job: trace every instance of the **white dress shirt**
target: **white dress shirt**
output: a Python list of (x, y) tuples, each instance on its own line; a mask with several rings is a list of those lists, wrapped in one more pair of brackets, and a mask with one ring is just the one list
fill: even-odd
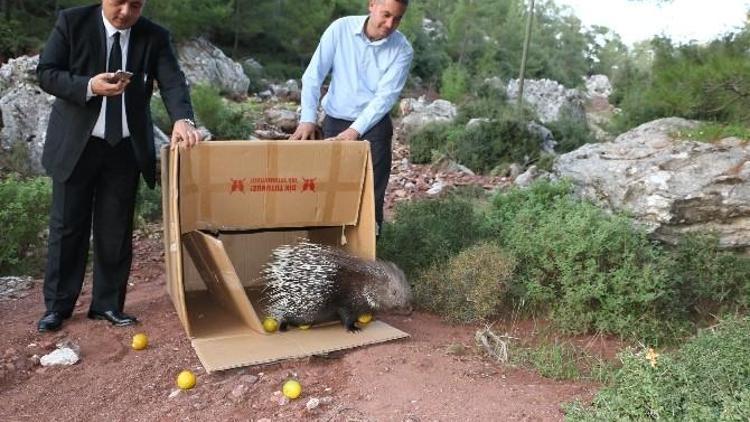
[[(122, 54), (122, 70), (126, 70), (128, 49), (129, 43), (130, 29), (119, 30), (110, 23), (102, 12), (102, 17), (106, 32), (107, 50), (107, 55), (105, 63), (109, 63), (109, 56), (114, 42), (113, 37), (116, 32), (120, 31), (120, 43)], [(92, 132), (92, 136), (104, 139), (105, 134), (106, 98), (104, 96), (101, 106), (100, 112), (97, 120)], [(123, 103), (122, 108), (122, 120), (123, 138), (129, 137), (130, 133), (127, 121), (125, 102), (125, 95), (123, 92), (122, 99)], [(87, 90), (87, 101), (95, 96), (91, 87), (93, 80), (89, 79)], [(113, 73), (119, 69), (108, 69), (107, 71)]]
[(301, 122), (315, 123), (321, 86), (328, 74), (332, 73), (331, 82), (327, 93), (321, 102), (326, 115), (336, 118), (355, 122), (350, 127), (362, 135), (383, 118), (391, 110), (406, 82), (413, 56), (413, 49), (403, 34), (397, 31), (382, 40), (372, 41), (366, 35), (365, 26), (368, 16), (351, 16), (337, 19), (326, 29), (302, 79), (301, 108)]

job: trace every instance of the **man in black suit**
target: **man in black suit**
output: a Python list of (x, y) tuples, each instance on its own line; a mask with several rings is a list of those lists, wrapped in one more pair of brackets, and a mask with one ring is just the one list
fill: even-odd
[[(48, 260), (43, 290), (46, 312), (38, 324), (39, 332), (56, 331), (72, 313), (83, 283), (93, 221), (93, 293), (88, 318), (105, 319), (117, 326), (135, 325), (137, 319), (122, 312), (132, 257), (133, 218), (139, 174), (152, 189), (156, 175), (153, 125), (150, 113), (150, 101), (155, 80), (173, 124), (171, 147), (191, 147), (203, 139), (195, 128), (188, 87), (176, 59), (167, 30), (140, 15), (147, 0), (101, 0), (101, 5), (72, 8), (62, 11), (40, 57), (37, 73), (41, 88), (57, 97), (51, 110), (42, 162), (53, 182), (53, 195), (49, 231)], [(130, 73), (115, 72), (122, 69)]]

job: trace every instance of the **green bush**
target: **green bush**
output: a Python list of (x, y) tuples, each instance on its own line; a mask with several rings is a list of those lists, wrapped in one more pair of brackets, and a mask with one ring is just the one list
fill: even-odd
[(435, 263), (445, 261), (465, 248), (477, 242), (483, 237), (482, 220), (471, 201), (451, 195), (447, 195), (440, 198), (399, 203), (396, 207), (394, 221), (385, 223), (378, 244), (378, 254), (380, 258), (391, 260), (404, 270), (409, 279), (415, 279), (419, 273)]
[(557, 143), (556, 152), (561, 153), (566, 153), (574, 150), (587, 143), (595, 142), (595, 138), (586, 121), (573, 116), (570, 109), (564, 108), (561, 112), (558, 120), (547, 125), (552, 132)]
[(446, 153), (450, 143), (455, 143), (463, 132), (464, 128), (447, 123), (433, 123), (426, 126), (413, 135), (409, 140), (410, 156), (410, 162), (417, 164), (427, 164), (432, 162), (433, 156), (437, 153)]
[(142, 226), (148, 223), (156, 222), (162, 220), (162, 206), (161, 187), (157, 184), (154, 189), (148, 188), (144, 183), (140, 183), (136, 199), (135, 220), (137, 226)]
[(0, 241), (0, 275), (25, 273), (32, 270), (40, 255), (44, 244), (43, 232), (47, 226), (51, 197), (51, 185), (49, 179), (41, 177), (33, 179), (24, 180), (12, 176), (0, 180), (0, 225), (3, 229), (2, 243)]
[(172, 128), (172, 122), (169, 116), (165, 106), (162, 100), (159, 96), (153, 96), (151, 100), (150, 106), (153, 123), (163, 132), (168, 136), (171, 134)]
[(254, 128), (254, 123), (252, 117), (243, 109), (242, 105), (230, 102), (222, 98), (216, 88), (204, 85), (198, 85), (193, 87), (191, 94), (193, 104), (198, 122), (209, 129), (213, 135), (214, 139), (248, 139)]
[(674, 353), (648, 357), (646, 350), (639, 353), (629, 350), (620, 355), (623, 365), (616, 373), (614, 384), (599, 392), (589, 408), (578, 403), (568, 407), (566, 420), (573, 421), (637, 420), (698, 421), (745, 421), (750, 420), (750, 318), (726, 320), (714, 330), (707, 330), (691, 340)]
[(684, 309), (677, 302), (673, 283), (666, 271), (666, 262), (661, 250), (652, 244), (644, 232), (633, 227), (630, 220), (622, 216), (610, 215), (588, 203), (564, 194), (569, 185), (540, 182), (525, 191), (517, 189), (495, 197), (489, 219), (493, 232), (499, 234), (503, 246), (517, 258), (519, 264), (512, 292), (520, 306), (532, 310), (550, 310), (555, 323), (565, 332), (576, 333), (599, 331), (617, 334), (624, 337), (657, 340), (680, 333), (687, 321)]
[(670, 266), (668, 270), (676, 284), (679, 304), (697, 317), (706, 317), (730, 310), (750, 308), (750, 258), (739, 254), (719, 249), (718, 235), (695, 233), (684, 236), (670, 255)]
[(442, 74), (440, 92), (442, 98), (452, 102), (456, 102), (462, 99), (469, 91), (469, 73), (463, 66), (453, 63), (446, 67)]
[(501, 250), (496, 244), (482, 243), (464, 250), (445, 263), (437, 263), (420, 275), (414, 284), (415, 303), (419, 306), (439, 313), (449, 321), (465, 323), (488, 319), (496, 315), (505, 298), (505, 293), (511, 281), (516, 263), (514, 258)]
[(525, 121), (521, 118), (509, 117), (502, 117), (497, 119), (475, 125), (466, 129), (460, 138), (456, 140), (454, 153), (457, 161), (478, 173), (487, 173), (499, 165), (513, 162), (525, 164), (538, 158), (540, 151), (538, 137), (530, 132)]

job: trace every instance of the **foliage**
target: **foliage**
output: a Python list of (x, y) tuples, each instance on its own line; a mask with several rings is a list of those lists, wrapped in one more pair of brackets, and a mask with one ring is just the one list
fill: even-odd
[(569, 406), (566, 419), (572, 421), (628, 420), (723, 421), (750, 420), (750, 354), (746, 353), (750, 345), (750, 318), (738, 319), (730, 318), (714, 329), (705, 331), (673, 353), (656, 355), (645, 350), (640, 352), (629, 350), (621, 353), (622, 367), (616, 372), (614, 384), (601, 390), (594, 399), (590, 408), (579, 403)]
[(172, 123), (165, 106), (163, 102), (159, 96), (157, 95), (152, 97), (150, 104), (151, 114), (153, 123), (163, 132), (166, 134), (170, 134), (172, 129)]
[(463, 133), (463, 127), (450, 124), (451, 123), (433, 123), (426, 126), (417, 132), (409, 138), (410, 162), (417, 164), (426, 164), (432, 162), (433, 156), (437, 153), (445, 153), (447, 149), (447, 145), (451, 143), (456, 143)]
[(718, 235), (695, 233), (684, 236), (670, 256), (670, 265), (668, 271), (672, 275), (678, 294), (677, 302), (697, 317), (708, 317), (729, 310), (750, 308), (750, 258), (737, 254), (719, 249)]
[(742, 124), (725, 124), (714, 122), (702, 122), (697, 128), (683, 131), (679, 131), (673, 135), (678, 139), (708, 142), (714, 142), (729, 137), (736, 137), (745, 140), (750, 140), (750, 127)]
[(491, 225), (502, 240), (502, 245), (517, 257), (519, 263), (513, 292), (520, 308), (529, 310), (548, 309), (557, 325), (565, 332), (574, 333), (601, 331), (631, 338), (661, 339), (664, 335), (673, 335), (684, 327), (685, 313), (676, 301), (674, 288), (666, 271), (661, 250), (652, 245), (644, 232), (633, 227), (629, 219), (621, 216), (607, 214), (589, 203), (577, 200), (564, 192), (570, 186), (539, 182), (524, 190), (516, 189), (508, 193), (495, 196), (490, 214)]
[(10, 176), (0, 180), (0, 201), (3, 205), (0, 209), (0, 225), (3, 229), (2, 243), (0, 241), (0, 274), (14, 274), (30, 272), (41, 253), (44, 242), (42, 234), (47, 225), (51, 198), (51, 187), (49, 179), (41, 177), (25, 180), (15, 176)]
[(750, 123), (750, 67), (745, 54), (750, 45), (750, 37), (745, 28), (744, 32), (729, 35), (723, 39), (714, 41), (707, 45), (690, 44), (674, 46), (669, 39), (657, 38), (652, 41), (653, 64), (649, 72), (645, 73), (632, 66), (627, 66), (615, 82), (618, 104), (622, 110), (617, 123), (619, 128), (627, 128), (661, 117), (677, 116), (686, 118), (746, 125)]
[(429, 310), (437, 312), (450, 321), (465, 323), (488, 319), (496, 315), (505, 298), (504, 294), (511, 280), (516, 263), (513, 257), (503, 251), (496, 245), (488, 243), (481, 243), (464, 250), (444, 263), (437, 263), (421, 274), (414, 283), (415, 304)]
[(459, 139), (457, 139), (452, 151), (458, 161), (478, 173), (486, 173), (501, 164), (515, 162), (524, 164), (534, 160), (539, 157), (539, 140), (537, 136), (530, 132), (524, 119), (509, 115), (468, 127)]
[(144, 183), (140, 183), (136, 198), (135, 219), (136, 226), (142, 226), (148, 223), (160, 221), (162, 217), (162, 202), (161, 187), (157, 184), (154, 189), (148, 188)]
[(216, 88), (203, 85), (194, 86), (191, 93), (193, 105), (198, 123), (208, 128), (214, 136), (215, 139), (247, 139), (252, 132), (254, 126), (252, 117), (241, 105), (234, 103), (222, 98)]
[(594, 142), (594, 136), (589, 127), (585, 119), (575, 117), (570, 109), (566, 108), (561, 110), (559, 119), (547, 125), (552, 132), (557, 143), (555, 150), (559, 153), (566, 153), (574, 150), (588, 143)]
[(469, 77), (468, 72), (460, 65), (452, 63), (442, 72), (440, 91), (442, 98), (452, 102), (456, 102), (460, 100), (468, 93)]
[(397, 204), (394, 221), (385, 223), (378, 244), (378, 254), (380, 258), (392, 261), (404, 270), (409, 279), (415, 279), (419, 273), (435, 263), (445, 261), (465, 248), (477, 242), (482, 236), (481, 218), (475, 210), (471, 201), (449, 194), (433, 200), (420, 200)]

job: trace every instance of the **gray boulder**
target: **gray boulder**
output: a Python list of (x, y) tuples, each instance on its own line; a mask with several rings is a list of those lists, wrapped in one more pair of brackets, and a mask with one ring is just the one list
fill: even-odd
[(699, 123), (679, 118), (665, 118), (646, 123), (619, 136), (612, 142), (585, 145), (577, 150), (558, 157), (552, 170), (556, 176), (571, 179), (580, 195), (590, 199), (608, 209), (628, 212), (656, 238), (670, 244), (675, 244), (683, 234), (691, 232), (715, 232), (720, 237), (720, 245), (725, 248), (747, 248), (750, 244), (750, 143), (734, 138), (727, 138), (711, 143), (695, 142), (681, 138), (680, 131), (696, 127)]
[[(556, 121), (563, 117), (563, 112), (567, 113), (567, 117), (585, 122), (585, 97), (577, 90), (567, 88), (555, 81), (547, 79), (539, 80), (525, 80), (523, 98), (535, 111), (540, 121), (544, 124)], [(508, 101), (512, 102), (516, 101), (519, 93), (519, 87), (518, 78), (508, 81), (507, 89)]]
[(246, 95), (251, 81), (244, 72), (241, 64), (234, 61), (228, 57), (219, 49), (203, 38), (198, 38), (186, 42), (178, 46), (177, 54), (180, 65), (188, 80), (191, 85), (202, 84), (210, 85), (218, 88), (220, 92), (233, 97), (242, 97)]
[(29, 158), (28, 169), (35, 174), (43, 174), (44, 170), (41, 163), (42, 152), (46, 136), (46, 130), (50, 112), (54, 97), (42, 91), (37, 85), (23, 82), (8, 90), (0, 100), (0, 110), (3, 126), (0, 132), (0, 147), (5, 154), (13, 150), (25, 150)]
[(399, 132), (402, 139), (407, 139), (413, 134), (425, 126), (431, 123), (442, 122), (449, 123), (455, 120), (457, 113), (457, 109), (455, 105), (446, 100), (438, 99), (429, 104), (423, 96), (418, 99), (410, 98), (406, 98), (401, 101), (399, 105), (400, 111), (403, 117), (399, 128)]
[(6, 63), (0, 67), (0, 97), (2, 97), (11, 89), (21, 84), (28, 84), (37, 85), (36, 68), (39, 61), (39, 55), (34, 56), (23, 56), (11, 59)]

